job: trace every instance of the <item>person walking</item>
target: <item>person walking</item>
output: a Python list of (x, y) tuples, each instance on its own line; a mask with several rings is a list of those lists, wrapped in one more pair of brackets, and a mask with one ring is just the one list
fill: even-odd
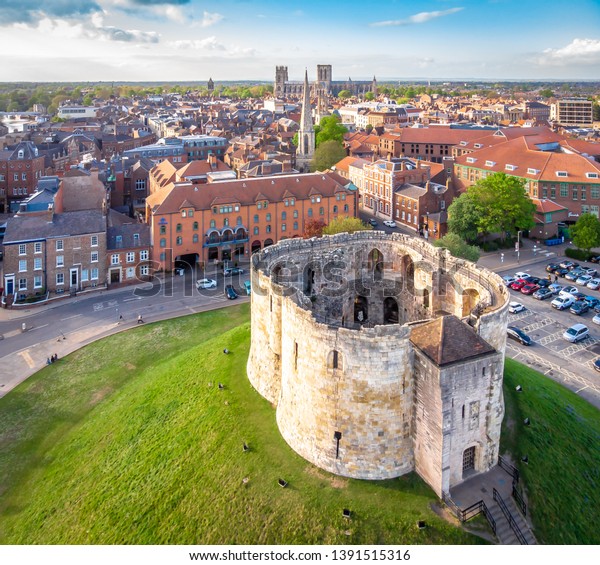
[(138, 317), (137, 322), (138, 324), (143, 323), (144, 323), (144, 321), (142, 317), (142, 314), (139, 314)]

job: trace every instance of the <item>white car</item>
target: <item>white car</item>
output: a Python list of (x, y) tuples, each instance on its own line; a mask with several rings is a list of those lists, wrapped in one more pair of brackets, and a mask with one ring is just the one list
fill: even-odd
[(522, 311), (525, 311), (526, 309), (524, 305), (518, 302), (510, 302), (509, 305), (509, 313), (518, 313)]
[(600, 314), (596, 314), (592, 319), (592, 322), (598, 325), (600, 325)]
[(586, 284), (593, 278), (589, 275), (583, 275), (576, 279), (576, 284), (584, 285), (588, 285)]
[(560, 295), (551, 302), (551, 306), (558, 310), (563, 310), (569, 308), (573, 305), (575, 301), (573, 297), (569, 295), (563, 296)]
[(576, 343), (581, 340), (589, 337), (589, 329), (583, 324), (575, 324), (566, 330), (563, 335), (563, 339), (573, 343)]
[(196, 286), (198, 290), (203, 289), (207, 289), (216, 288), (217, 286), (217, 282), (212, 279), (208, 279), (204, 278), (206, 279), (201, 279), (196, 281)]
[(530, 273), (524, 272), (518, 272), (516, 273), (515, 274), (515, 278), (518, 279), (523, 279), (527, 278), (531, 276)]
[(565, 286), (559, 293), (559, 297), (573, 297), (573, 293), (577, 293), (578, 291), (577, 287), (576, 287), (572, 285), (568, 285), (570, 286)]
[(594, 290), (598, 290), (600, 287), (600, 278), (592, 278), (586, 285), (588, 289)]
[(383, 221), (383, 223), (384, 225), (391, 228), (395, 228), (396, 226), (396, 225), (395, 221), (390, 220), (387, 220)]
[(506, 276), (502, 276), (504, 283), (507, 287), (517, 280), (515, 277), (508, 275), (504, 275)]

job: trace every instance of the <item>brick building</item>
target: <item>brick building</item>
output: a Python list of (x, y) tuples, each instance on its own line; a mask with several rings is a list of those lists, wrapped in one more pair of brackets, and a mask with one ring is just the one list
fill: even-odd
[(334, 173), (300, 175), (285, 175), (273, 177), (227, 181), (199, 186), (189, 182), (173, 183), (147, 197), (146, 220), (150, 227), (154, 262), (158, 269), (171, 270), (177, 260), (185, 260), (190, 263), (213, 261), (248, 260), (252, 253), (286, 238), (301, 237), (309, 219), (320, 219), (327, 223), (337, 216), (356, 216), (355, 192), (351, 183)]
[(20, 201), (34, 192), (38, 181), (45, 173), (45, 157), (39, 154), (38, 149), (32, 141), (24, 141), (19, 143), (11, 150), (0, 150), (0, 213), (9, 212), (10, 203)]

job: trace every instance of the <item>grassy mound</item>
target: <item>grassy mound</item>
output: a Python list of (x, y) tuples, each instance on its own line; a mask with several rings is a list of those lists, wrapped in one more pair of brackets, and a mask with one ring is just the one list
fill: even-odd
[[(580, 397), (537, 372), (508, 358), (505, 367), (505, 391), (506, 413), (502, 433), (502, 451), (515, 454), (527, 490), (529, 506), (538, 542), (548, 544), (600, 544), (600, 533), (598, 526), (600, 510), (600, 412)], [(523, 392), (515, 392), (516, 385), (521, 385)], [(529, 418), (530, 426), (523, 425), (524, 418)], [(526, 454), (528, 465), (519, 460)]]
[[(0, 543), (73, 544), (122, 544), (427, 543), (478, 543), (482, 541), (440, 519), (429, 507), (437, 498), (415, 474), (391, 481), (373, 482), (345, 479), (322, 472), (295, 454), (282, 439), (276, 427), (274, 409), (248, 384), (245, 369), (249, 345), (248, 305), (240, 306), (145, 326), (99, 341), (40, 371), (0, 401)], [(352, 510), (350, 522), (341, 515), (344, 507)], [(425, 520), (428, 528), (418, 531), (416, 520)], [(278, 487), (278, 477), (290, 482), (286, 489)], [(243, 452), (243, 441), (251, 450)]]

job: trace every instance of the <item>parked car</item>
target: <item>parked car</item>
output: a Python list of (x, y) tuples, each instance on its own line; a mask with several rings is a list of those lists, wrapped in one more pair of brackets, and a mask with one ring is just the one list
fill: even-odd
[(600, 305), (600, 299), (590, 296), (585, 296), (584, 301), (589, 305), (590, 309), (594, 309), (596, 306)]
[(528, 282), (523, 279), (517, 279), (517, 280), (513, 282), (510, 286), (511, 289), (516, 291), (520, 291), (522, 287), (526, 285), (527, 283)]
[(243, 274), (244, 270), (241, 268), (235, 267), (231, 267), (233, 268), (225, 268), (223, 271), (224, 276), (229, 276), (237, 274)]
[(551, 306), (558, 310), (563, 310), (571, 307), (575, 301), (569, 294), (564, 296), (559, 296), (553, 300), (552, 299)]
[(583, 324), (575, 324), (566, 330), (563, 334), (564, 339), (570, 342), (575, 343), (589, 337), (589, 329)]
[(600, 325), (600, 314), (596, 314), (592, 319), (592, 322), (598, 325)]
[(598, 290), (600, 287), (600, 278), (592, 278), (586, 285), (588, 289), (594, 290)]
[(518, 302), (510, 302), (509, 305), (509, 313), (518, 313), (522, 311), (525, 311), (526, 309), (524, 305)]
[(577, 287), (570, 285), (571, 286), (566, 286), (560, 291), (559, 296), (571, 296), (572, 298), (572, 294), (578, 292), (578, 291)]
[(593, 277), (597, 275), (597, 270), (590, 267), (582, 267), (581, 269), (584, 273)]
[(246, 292), (247, 296), (251, 294), (251, 283), (248, 279), (247, 281), (244, 281), (244, 288)]
[(517, 280), (514, 276), (506, 275), (507, 276), (502, 276), (504, 283), (507, 287)]
[(227, 285), (225, 288), (225, 294), (228, 299), (231, 300), (238, 298), (238, 294), (237, 293), (234, 289), (232, 285)]
[(570, 308), (570, 312), (573, 314), (577, 315), (581, 315), (587, 312), (590, 308), (589, 304), (583, 300), (582, 301), (578, 301), (574, 302), (572, 306)]
[(573, 297), (575, 301), (582, 301), (586, 299), (588, 297), (584, 293), (577, 291), (575, 292), (570, 293), (572, 297)]
[(530, 295), (540, 289), (539, 285), (535, 284), (525, 284), (520, 290), (520, 292), (526, 295)]
[(568, 280), (574, 281), (582, 275), (585, 274), (581, 269), (571, 269), (564, 277)]
[(524, 331), (516, 327), (507, 327), (507, 337), (514, 340), (518, 341), (522, 344), (527, 346), (531, 345), (532, 341), (531, 337), (527, 335)]
[(575, 282), (577, 284), (583, 285), (587, 285), (587, 284), (592, 278), (590, 275), (584, 274), (577, 278)]
[(382, 222), (384, 225), (391, 228), (395, 228), (396, 226), (396, 222), (392, 220), (386, 220)]
[(529, 273), (525, 272), (518, 272), (514, 275), (516, 279), (524, 279), (531, 276)]
[(369, 219), (368, 222), (371, 226), (375, 227), (379, 225), (377, 220), (373, 219)]
[(549, 291), (550, 289), (554, 295), (557, 295), (563, 288), (562, 286), (556, 283), (553, 283), (548, 286)]
[(532, 276), (528, 276), (530, 277), (524, 277), (524, 279), (527, 283), (528, 284), (539, 284), (540, 279), (538, 277)]
[(541, 288), (532, 294), (533, 298), (540, 300), (544, 300), (548, 298), (554, 297), (554, 293), (548, 288)]
[(215, 280), (211, 279), (204, 278), (196, 281), (196, 286), (198, 290), (203, 289), (217, 288), (217, 283)]
[(594, 360), (593, 365), (595, 370), (600, 372), (600, 358), (596, 358), (598, 359)]
[(560, 265), (557, 263), (549, 263), (545, 268), (546, 271), (553, 274), (556, 269), (560, 268)]
[(543, 287), (544, 288), (550, 286), (551, 282), (551, 279), (545, 278), (547, 279), (538, 279), (537, 285), (542, 288)]
[(559, 264), (561, 268), (565, 268), (570, 270), (579, 266), (578, 264), (569, 260), (564, 260), (566, 261), (563, 261)]
[(559, 267), (559, 268), (554, 271), (554, 274), (558, 275), (556, 276), (564, 277), (569, 271), (568, 269)]
[(597, 256), (592, 256), (589, 260), (590, 262), (595, 263), (600, 263), (600, 255), (595, 255)]

